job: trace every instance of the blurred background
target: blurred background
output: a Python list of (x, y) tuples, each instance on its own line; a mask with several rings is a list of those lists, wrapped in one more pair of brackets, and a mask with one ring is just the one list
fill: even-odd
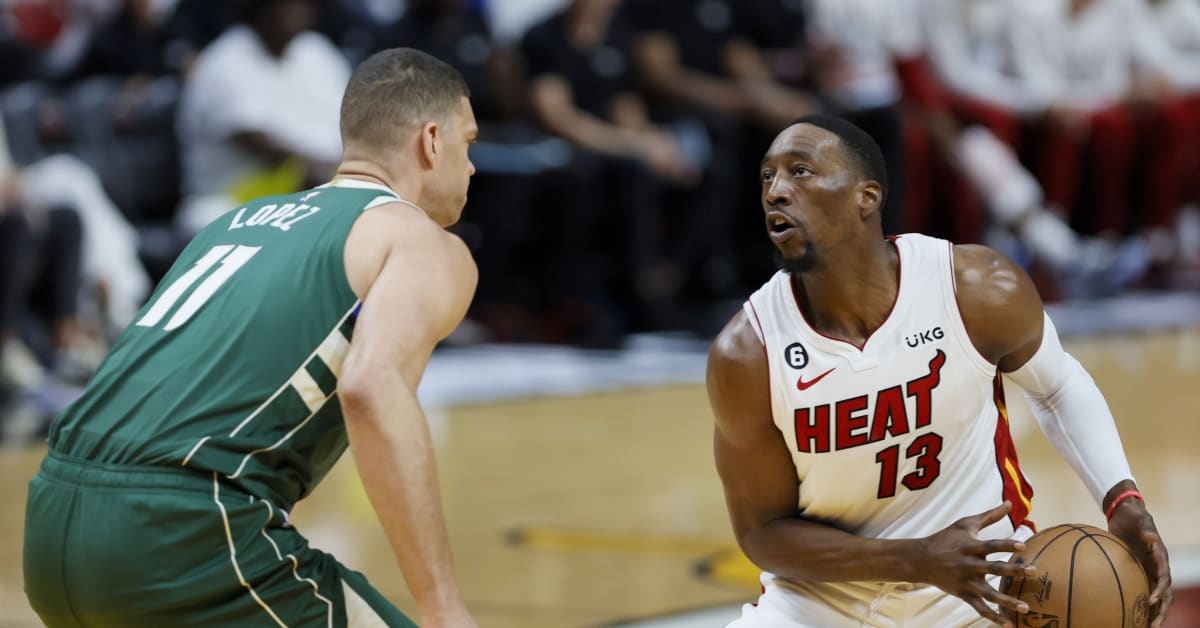
[[(1142, 483), (1186, 541), (1174, 555), (1193, 567), (1176, 581), (1196, 585), (1200, 475), (1196, 462), (1200, 301), (1200, 0), (3, 0), (0, 4), (0, 445), (8, 550), (0, 554), (0, 625), (35, 625), (20, 590), (19, 555), (24, 486), (45, 449), (41, 441), (54, 414), (72, 399), (192, 234), (241, 201), (327, 182), (340, 156), (337, 103), (355, 62), (394, 45), (420, 48), (459, 68), (468, 82), (481, 132), (471, 156), (477, 168), (463, 221), (455, 227), (480, 263), (480, 285), (468, 318), (437, 353), (421, 394), (437, 427), (452, 530), (494, 555), (487, 569), (460, 555), (467, 591), (494, 626), (596, 626), (714, 606), (721, 620), (756, 593), (752, 569), (736, 560), (708, 447), (711, 419), (701, 384), (707, 341), (773, 271), (770, 243), (763, 235), (757, 166), (771, 138), (794, 118), (819, 111), (849, 117), (883, 147), (890, 177), (883, 224), (887, 233), (918, 232), (996, 247), (1032, 275), (1061, 331), (1109, 395), (1136, 462), (1154, 466)], [(314, 496), (312, 539), (362, 561), (388, 594), (404, 600), (403, 586), (361, 500), (351, 482)], [(1094, 517), (1079, 485), (1033, 427), (1027, 466), (1046, 465), (1048, 522)], [(570, 504), (593, 481), (604, 497), (582, 508)], [(529, 552), (561, 550), (569, 557), (532, 565)], [(521, 468), (519, 481), (500, 473), (481, 485), (479, 474)], [(550, 453), (561, 465), (530, 471)], [(474, 446), (482, 424), (496, 433)]]

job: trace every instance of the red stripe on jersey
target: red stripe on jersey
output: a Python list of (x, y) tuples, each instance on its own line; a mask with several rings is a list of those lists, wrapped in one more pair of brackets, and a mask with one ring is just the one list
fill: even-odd
[(998, 413), (994, 442), (997, 467), (1002, 479), (1003, 487), (1003, 498), (1012, 503), (1012, 508), (1008, 516), (1015, 529), (1023, 524), (1036, 532), (1036, 525), (1028, 519), (1031, 508), (1031, 501), (1034, 493), (1032, 487), (1020, 471), (1017, 455), (1009, 427), (1009, 419), (1005, 402), (1003, 383), (998, 371), (993, 381), (994, 399)]

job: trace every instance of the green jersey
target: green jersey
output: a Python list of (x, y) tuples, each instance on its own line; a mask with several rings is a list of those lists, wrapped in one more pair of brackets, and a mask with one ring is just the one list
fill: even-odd
[(262, 198), (227, 213), (204, 229), (191, 241), (131, 325), (117, 341), (81, 397), (57, 418), (50, 433), (51, 449), (68, 457), (104, 463), (171, 466), (216, 473), (249, 493), (287, 509), (310, 492), (345, 450), (348, 442), (335, 387), (352, 333), (359, 303), (348, 282), (343, 260), (345, 240), (353, 223), (364, 209), (398, 199), (388, 188), (359, 181), (344, 180), (295, 194)]

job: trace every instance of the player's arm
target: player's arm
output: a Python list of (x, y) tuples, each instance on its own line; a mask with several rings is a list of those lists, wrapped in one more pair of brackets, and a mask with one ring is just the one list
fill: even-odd
[[(954, 262), (960, 309), (973, 345), (1007, 377), (1024, 389), (1038, 424), (1059, 453), (1072, 466), (1106, 514), (1114, 500), (1136, 487), (1110, 410), (1095, 382), (1077, 360), (1064, 351), (1052, 322), (1044, 312), (1042, 302), (1030, 278), (1011, 261), (987, 247), (965, 244), (954, 248)], [(1157, 620), (1160, 624), (1171, 601), (1168, 555), (1143, 501), (1138, 498), (1124, 498), (1112, 512), (1108, 528), (1125, 540), (1141, 559), (1153, 584), (1151, 603), (1163, 600)]]
[(473, 626), (460, 595), (454, 574), (429, 429), (415, 392), (436, 343), (448, 335), (463, 318), (475, 288), (477, 271), (465, 244), (413, 209), (399, 205), (385, 205), (366, 212), (356, 222), (346, 242), (345, 257), (349, 281), (363, 303), (338, 386), (352, 453), (364, 486), (392, 546), (424, 621), (423, 626)]
[(987, 553), (1011, 551), (1020, 544), (1009, 540), (979, 541), (976, 533), (1008, 513), (1008, 504), (983, 514), (962, 519), (949, 528), (925, 539), (876, 539), (857, 536), (828, 525), (804, 518), (797, 508), (799, 481), (784, 439), (772, 421), (768, 371), (763, 347), (744, 311), (737, 314), (716, 339), (709, 353), (707, 387), (716, 422), (714, 440), (716, 462), (735, 534), (741, 548), (754, 564), (780, 577), (800, 581), (899, 581), (932, 583), (970, 602), (983, 616), (1003, 624), (1005, 619), (986, 605), (985, 600), (1016, 608), (1019, 602), (985, 585), (984, 574), (1019, 575), (1024, 573), (1018, 566), (984, 560)]

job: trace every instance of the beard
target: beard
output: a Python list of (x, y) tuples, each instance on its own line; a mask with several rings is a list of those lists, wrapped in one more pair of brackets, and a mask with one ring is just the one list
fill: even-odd
[(777, 247), (774, 252), (774, 260), (778, 268), (792, 275), (796, 275), (809, 272), (815, 269), (818, 264), (818, 259), (810, 243), (799, 257), (786, 257)]

